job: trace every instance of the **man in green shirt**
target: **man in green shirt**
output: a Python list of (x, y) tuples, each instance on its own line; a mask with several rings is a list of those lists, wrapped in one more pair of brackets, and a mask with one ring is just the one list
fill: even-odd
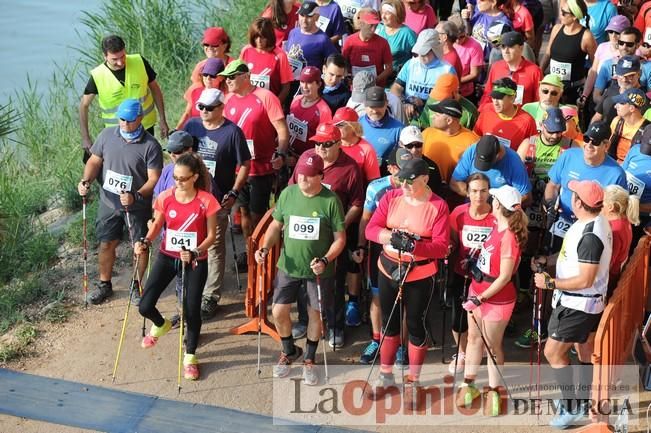
[(560, 107), (560, 101), (563, 94), (564, 86), (560, 76), (553, 74), (547, 74), (540, 82), (538, 93), (538, 101), (528, 103), (523, 105), (522, 109), (533, 117), (539, 130), (546, 112), (550, 108), (556, 108)]
[(283, 245), (277, 265), (278, 269), (272, 311), (277, 331), (281, 338), (282, 350), (278, 364), (274, 367), (273, 376), (279, 378), (288, 376), (291, 363), (299, 358), (303, 351), (294, 344), (290, 314), (291, 305), (296, 301), (299, 290), (306, 290), (309, 303), (308, 314), (309, 318), (303, 370), (303, 379), (307, 385), (316, 385), (318, 381), (314, 361), (321, 332), (321, 306), (327, 304), (334, 291), (335, 276), (334, 261), (342, 252), (346, 244), (343, 207), (337, 195), (322, 185), (324, 162), (319, 155), (305, 153), (296, 164), (297, 184), (288, 186), (280, 195), (273, 213), (273, 220), (266, 232), (262, 246), (255, 254), (256, 262), (263, 264), (269, 249), (283, 239)]

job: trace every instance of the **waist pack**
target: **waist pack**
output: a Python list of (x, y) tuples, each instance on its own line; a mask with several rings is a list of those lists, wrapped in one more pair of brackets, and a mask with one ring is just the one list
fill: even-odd
[(387, 274), (391, 275), (392, 280), (399, 283), (405, 278), (405, 275), (411, 267), (411, 268), (432, 263), (434, 261), (431, 259), (408, 262), (399, 262), (395, 260), (388, 256), (383, 252), (380, 256), (382, 266), (387, 273)]

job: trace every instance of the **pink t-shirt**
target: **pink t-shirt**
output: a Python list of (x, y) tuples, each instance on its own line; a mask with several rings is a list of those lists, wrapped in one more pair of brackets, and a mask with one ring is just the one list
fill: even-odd
[(255, 87), (253, 91), (245, 96), (240, 96), (230, 92), (225, 99), (224, 116), (239, 126), (245, 135), (251, 156), (250, 176), (273, 174), (273, 168), (270, 161), (277, 146), (276, 140), (277, 134), (272, 122), (282, 120), (284, 121), (284, 114), (280, 101), (274, 94), (267, 90)]
[(361, 170), (367, 185), (370, 181), (380, 177), (380, 173), (377, 155), (374, 149), (365, 139), (361, 138), (355, 145), (347, 146), (342, 145), (340, 148), (349, 156), (356, 161)]
[(289, 64), (286, 53), (277, 47), (271, 52), (260, 52), (254, 47), (247, 45), (242, 50), (240, 57), (248, 65), (251, 75), (251, 82), (258, 87), (264, 88), (270, 91), (276, 95), (280, 93), (282, 84), (293, 82), (292, 70)]
[(413, 30), (418, 35), (423, 29), (433, 28), (437, 25), (438, 21), (436, 14), (433, 9), (429, 4), (425, 4), (418, 12), (413, 12), (405, 3), (406, 17), (404, 24)]
[(613, 47), (610, 41), (599, 44), (595, 52), (594, 59), (596, 66), (596, 70), (599, 71), (601, 65), (604, 61), (612, 58), (619, 57), (619, 53), (618, 49)]
[(523, 34), (528, 31), (534, 31), (534, 24), (532, 16), (528, 9), (524, 5), (520, 5), (518, 9), (516, 10), (512, 19), (513, 29)]
[(290, 148), (300, 155), (306, 150), (313, 147), (308, 139), (315, 134), (317, 128), (320, 123), (328, 122), (332, 120), (332, 114), (330, 109), (326, 102), (321, 98), (314, 104), (306, 108), (300, 105), (304, 95), (299, 95), (292, 101), (289, 114), (287, 120), (290, 136)]
[[(455, 43), (454, 47), (460, 59), (462, 66), (462, 71), (461, 75), (462, 77), (470, 74), (471, 67), (482, 67), (484, 64), (483, 50), (480, 44), (474, 39), (470, 37), (467, 37), (463, 44)], [(468, 82), (460, 84), (460, 92), (462, 96), (470, 96), (474, 91), (474, 86), (473, 82)]]

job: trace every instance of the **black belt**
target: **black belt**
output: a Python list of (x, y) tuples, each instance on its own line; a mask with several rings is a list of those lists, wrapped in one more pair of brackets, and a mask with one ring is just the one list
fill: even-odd
[(478, 282), (486, 281), (486, 282), (490, 283), (494, 282), (497, 278), (498, 277), (493, 277), (483, 272), (474, 264), (473, 264), (471, 268), (471, 274), (473, 279)]
[(563, 291), (561, 289), (561, 295), (573, 296), (574, 297), (593, 298), (599, 298), (604, 296), (605, 295), (597, 294), (587, 294), (575, 293)]

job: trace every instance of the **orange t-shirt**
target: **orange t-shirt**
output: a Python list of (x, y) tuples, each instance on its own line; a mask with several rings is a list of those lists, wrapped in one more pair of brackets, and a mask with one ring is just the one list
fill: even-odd
[(424, 141), (423, 150), (423, 154), (438, 165), (441, 174), (442, 180), (448, 183), (455, 168), (464, 151), (471, 145), (475, 143), (479, 140), (479, 136), (469, 129), (462, 127), (456, 135), (452, 136), (441, 130), (430, 126), (423, 131), (423, 137)]

